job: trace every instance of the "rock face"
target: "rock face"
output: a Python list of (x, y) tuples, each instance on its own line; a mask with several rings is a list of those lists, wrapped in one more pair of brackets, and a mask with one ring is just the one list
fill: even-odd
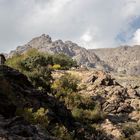
[(34, 140), (32, 139), (37, 140), (43, 140), (47, 139), (51, 140), (55, 140), (57, 139), (48, 135), (43, 134), (41, 129), (40, 129), (36, 126), (32, 125), (27, 122), (21, 117), (14, 117), (9, 119), (5, 119), (4, 117), (0, 115), (0, 139), (3, 140), (25, 140), (25, 139), (29, 140), (27, 139)]
[[(89, 78), (84, 79), (83, 82), (85, 86), (86, 84), (86, 88), (80, 91), (80, 94), (84, 94), (86, 96), (90, 95), (92, 99), (99, 102), (101, 106), (103, 111), (106, 112), (107, 116), (105, 120), (101, 123), (101, 128), (107, 133), (112, 135), (118, 140), (122, 137), (126, 136), (127, 135), (124, 126), (124, 125), (132, 124), (130, 125), (129, 125), (128, 129), (134, 129), (138, 124), (140, 127), (140, 115), (139, 111), (140, 107), (140, 97), (139, 93), (137, 89), (138, 87), (135, 89), (130, 86), (126, 87), (121, 86), (119, 83), (108, 74), (104, 72), (100, 71), (95, 71), (91, 73), (91, 75), (87, 74)], [(137, 130), (139, 133), (139, 126)], [(84, 74), (83, 78), (87, 76), (85, 75)]]
[(125, 73), (131, 75), (139, 75), (140, 73), (140, 46), (136, 45), (138, 46), (129, 47), (131, 46), (125, 46), (114, 48), (109, 48), (99, 49), (89, 50), (94, 53), (102, 60), (115, 70), (116, 72)]
[(15, 54), (21, 54), (25, 52), (29, 49), (31, 48), (35, 48), (39, 50), (39, 51), (51, 53), (63, 53), (71, 57), (77, 61), (79, 63), (77, 64), (88, 66), (86, 67), (91, 67), (101, 69), (108, 70), (111, 68), (103, 61), (101, 61), (99, 57), (92, 52), (92, 53), (84, 48), (81, 47), (77, 45), (77, 44), (70, 41), (62, 42), (64, 41), (60, 40), (52, 41), (50, 36), (44, 34), (40, 36), (33, 39), (29, 42), (26, 45), (17, 47), (18, 48), (14, 51), (11, 51), (10, 55), (9, 53), (9, 57), (13, 56)]
[(134, 107), (134, 105), (132, 105), (133, 100), (135, 100), (135, 101), (140, 99), (139, 94), (138, 96), (136, 90), (132, 89), (131, 87), (125, 88), (117, 83), (115, 80), (116, 79), (111, 78), (111, 76), (101, 71), (100, 71), (93, 73), (91, 77), (94, 77), (90, 80), (84, 81), (87, 85), (88, 88), (86, 90), (88, 91), (81, 91), (84, 93), (90, 94), (95, 101), (99, 99), (99, 100), (102, 105), (103, 110), (108, 113), (116, 114), (123, 113), (130, 113), (133, 111)]

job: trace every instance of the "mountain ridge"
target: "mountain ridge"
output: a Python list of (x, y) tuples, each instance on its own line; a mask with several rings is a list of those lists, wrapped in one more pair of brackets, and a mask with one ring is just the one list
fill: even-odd
[(140, 46), (138, 45), (134, 45), (136, 46), (122, 46), (115, 48), (109, 48), (95, 49), (91, 49), (90, 51), (96, 54), (100, 59), (105, 61), (110, 67), (114, 67), (112, 68), (117, 72), (126, 74), (131, 75), (139, 75), (140, 73)]
[(75, 43), (74, 43), (71, 41), (66, 41), (64, 42), (61, 40), (52, 41), (51, 37), (48, 35), (43, 34), (43, 35), (34, 38), (26, 44), (22, 46), (18, 46), (15, 51), (11, 51), (8, 57), (11, 57), (16, 54), (21, 54), (27, 51), (28, 49), (35, 48), (42, 52), (47, 52), (51, 54), (58, 53), (63, 53), (69, 56), (73, 59), (77, 61), (78, 65), (85, 65), (85, 66), (98, 68), (106, 70), (110, 69), (110, 68), (105, 62), (100, 60), (100, 59), (97, 55), (92, 52), (92, 53), (86, 49), (81, 47)]
[(35, 48), (42, 52), (55, 53), (63, 53), (69, 56), (77, 61), (78, 65), (83, 65), (89, 68), (93, 68), (100, 69), (107, 71), (112, 71), (116, 72), (121, 73), (132, 75), (139, 75), (140, 73), (140, 47), (139, 45), (131, 47), (129, 46), (122, 46), (115, 48), (110, 48), (92, 49), (88, 49), (81, 47), (75, 43), (74, 43), (71, 41), (67, 41), (63, 42), (62, 40), (58, 40), (52, 41), (51, 37), (48, 35), (42, 34), (41, 36), (33, 38), (33, 39), (26, 44), (22, 46), (18, 46), (16, 49), (16, 50), (10, 52), (8, 56), (9, 57), (11, 57), (16, 54), (21, 54), (25, 52), (29, 49), (31, 48)]

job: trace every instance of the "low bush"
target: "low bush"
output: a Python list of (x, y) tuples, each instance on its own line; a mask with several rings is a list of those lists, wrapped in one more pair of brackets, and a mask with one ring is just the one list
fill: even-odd
[(62, 67), (58, 64), (54, 64), (52, 67), (53, 70), (60, 70), (61, 68)]
[(122, 128), (123, 128), (123, 132), (124, 132), (126, 138), (129, 138), (133, 136), (136, 132), (140, 131), (140, 124), (138, 123), (127, 123), (125, 124), (124, 124)]
[(19, 109), (16, 111), (16, 115), (23, 116), (25, 119), (26, 120), (32, 124), (39, 124), (39, 125), (44, 127), (47, 128), (49, 123), (49, 120), (47, 114), (48, 110), (47, 110), (43, 108), (41, 108), (34, 112), (32, 108), (26, 108), (24, 109)]

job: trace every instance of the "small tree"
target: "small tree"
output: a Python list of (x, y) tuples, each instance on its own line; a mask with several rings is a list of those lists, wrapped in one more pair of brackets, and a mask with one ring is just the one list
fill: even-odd
[(55, 64), (59, 64), (60, 65), (62, 69), (68, 69), (72, 67), (76, 67), (77, 66), (77, 62), (73, 60), (73, 59), (66, 55), (62, 53), (61, 54), (57, 54), (53, 55), (53, 63)]
[(54, 63), (52, 61), (52, 57), (50, 57), (50, 55), (38, 52), (36, 49), (31, 49), (26, 53), (22, 55), (18, 55), (11, 58), (7, 60), (7, 65), (8, 65), (16, 69), (25, 74), (35, 87), (39, 89), (44, 90), (50, 91), (50, 86), (52, 79), (51, 73), (51, 69), (47, 66)]

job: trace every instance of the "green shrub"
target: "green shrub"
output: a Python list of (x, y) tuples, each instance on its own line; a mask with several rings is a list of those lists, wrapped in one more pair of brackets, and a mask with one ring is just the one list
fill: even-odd
[(132, 136), (133, 138), (133, 136), (136, 132), (140, 131), (140, 124), (138, 123), (127, 123), (122, 126), (124, 134), (125, 134), (126, 138), (130, 138)]
[(53, 84), (52, 85), (52, 89), (57, 92), (62, 91), (64, 89), (66, 91), (76, 92), (77, 90), (79, 80), (74, 76), (68, 73), (67, 73), (63, 75), (59, 78), (60, 79), (55, 80)]
[(71, 110), (74, 117), (75, 118), (83, 122), (89, 123), (96, 122), (105, 118), (106, 117), (105, 113), (101, 110), (101, 107), (99, 102), (94, 102), (90, 96), (88, 97), (83, 96), (79, 94), (77, 88), (78, 90), (78, 85), (79, 81), (76, 77), (70, 74), (65, 74), (58, 79), (52, 84), (52, 89), (56, 98), (60, 101), (64, 102), (67, 107), (67, 108)]
[(72, 67), (76, 67), (77, 66), (77, 62), (72, 59), (68, 56), (62, 53), (58, 54), (53, 55), (53, 63), (55, 64), (59, 64), (61, 67), (61, 69), (65, 69), (66, 70)]
[(50, 85), (52, 81), (51, 70), (48, 66), (48, 65), (52, 64), (52, 60), (48, 54), (41, 53), (39, 52), (35, 49), (30, 49), (27, 53), (20, 55), (13, 56), (13, 57), (8, 59), (6, 63), (7, 65), (12, 67), (18, 70), (24, 74), (25, 74), (35, 87), (39, 89), (44, 90), (50, 91)]
[(55, 126), (52, 127), (54, 128), (47, 130), (50, 131), (51, 134), (56, 137), (60, 138), (62, 140), (74, 140), (74, 138), (73, 134), (70, 133), (66, 128), (66, 127), (60, 124), (56, 124)]
[(60, 82), (62, 87), (66, 89), (70, 89), (74, 92), (78, 91), (77, 90), (79, 80), (74, 76), (68, 73), (66, 74), (62, 76), (61, 75)]
[(74, 117), (78, 120), (81, 120), (83, 122), (87, 122), (85, 123), (91, 124), (99, 121), (105, 119), (106, 116), (105, 113), (101, 110), (100, 106), (96, 105), (94, 109), (87, 109), (79, 108), (77, 107), (72, 109), (72, 113)]
[(76, 107), (72, 109), (72, 114), (76, 119), (80, 119), (83, 118), (84, 112), (84, 110)]
[(23, 71), (22, 63), (21, 63), (24, 58), (24, 56), (22, 55), (16, 55), (11, 58), (7, 59), (6, 63), (7, 65), (20, 71), (20, 72), (24, 72)]
[(58, 64), (54, 64), (52, 67), (52, 69), (57, 70), (61, 69), (61, 66)]
[(25, 119), (26, 120), (31, 123), (34, 124), (38, 124), (46, 128), (48, 127), (49, 121), (47, 114), (48, 110), (47, 110), (43, 108), (38, 109), (36, 112), (35, 111), (34, 113), (32, 108), (27, 108), (23, 109), (19, 109), (16, 111), (16, 115), (23, 116)]
[[(25, 74), (36, 88), (43, 90), (51, 91), (50, 90), (51, 83), (52, 81), (51, 70), (54, 69), (68, 69), (71, 67), (76, 65), (76, 62), (74, 61), (69, 57), (63, 54), (58, 54), (50, 55), (46, 53), (42, 53), (37, 51), (37, 49), (30, 49), (24, 54), (20, 55), (16, 55), (11, 58), (9, 58), (6, 62), (7, 65), (16, 69)], [(74, 90), (77, 88), (75, 83), (73, 82), (75, 81), (72, 81), (71, 82), (70, 85), (73, 91)], [(63, 79), (64, 80), (63, 85), (65, 81), (66, 82), (67, 82), (66, 84), (71, 81), (68, 81), (66, 81), (69, 77), (65, 78), (64, 76)], [(70, 80), (72, 80), (71, 78)]]

